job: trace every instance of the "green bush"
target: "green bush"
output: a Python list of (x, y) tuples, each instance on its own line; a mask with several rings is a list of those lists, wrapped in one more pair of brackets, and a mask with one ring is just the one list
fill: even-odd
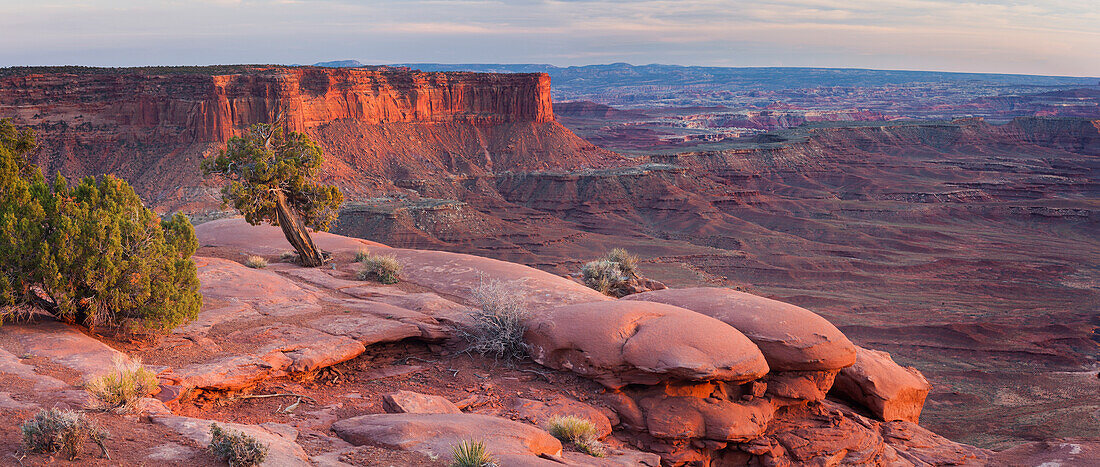
[(103, 442), (107, 435), (95, 422), (87, 418), (84, 414), (67, 410), (51, 409), (39, 411), (33, 419), (24, 422), (21, 426), (24, 447), (27, 451), (45, 453), (63, 452), (67, 455), (69, 460), (74, 460), (80, 453), (85, 443), (90, 440), (97, 444), (106, 452)]
[(595, 457), (604, 457), (605, 453), (603, 445), (598, 439), (598, 429), (592, 421), (578, 416), (569, 415), (551, 418), (547, 423), (548, 432), (562, 442), (572, 444), (580, 451)]
[(139, 359), (128, 361), (115, 357), (115, 371), (100, 376), (91, 380), (85, 384), (85, 388), (93, 397), (92, 408), (123, 413), (131, 411), (135, 402), (142, 397), (146, 397), (158, 389), (157, 377), (142, 365)]
[(368, 253), (366, 254), (357, 254), (357, 260), (363, 265), (358, 274), (359, 280), (375, 280), (384, 284), (394, 284), (398, 282), (400, 273), (402, 266), (395, 257), (391, 256), (372, 255)]
[(495, 461), (486, 448), (483, 442), (464, 440), (452, 447), (452, 460), (451, 467), (491, 467), (497, 465)]
[(231, 467), (246, 467), (257, 466), (263, 463), (268, 453), (268, 447), (254, 438), (243, 433), (221, 427), (213, 423), (209, 426), (212, 438), (208, 448), (214, 455), (228, 462)]
[[(162, 220), (149, 210), (126, 182), (110, 175), (85, 178), (72, 188), (60, 175), (51, 183), (47, 183), (41, 171), (24, 160), (26, 142), (0, 136), (0, 307), (31, 304), (41, 307), (63, 321), (91, 326), (100, 324), (162, 332), (170, 330), (195, 317), (202, 305), (194, 261), (190, 258), (197, 246), (192, 225), (183, 215), (177, 214), (169, 220)], [(12, 134), (9, 122), (0, 122), (0, 134)]]

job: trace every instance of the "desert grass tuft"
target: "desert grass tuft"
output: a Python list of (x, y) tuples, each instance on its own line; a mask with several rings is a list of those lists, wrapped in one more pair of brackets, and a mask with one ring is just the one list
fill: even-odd
[(580, 451), (595, 457), (604, 457), (605, 453), (604, 446), (598, 439), (598, 428), (592, 421), (578, 416), (570, 415), (550, 418), (546, 425), (549, 433), (563, 442), (571, 444)]
[(497, 465), (495, 460), (487, 450), (484, 443), (480, 441), (463, 440), (459, 444), (452, 446), (452, 458), (451, 467), (493, 467)]
[(358, 274), (359, 280), (374, 280), (384, 284), (394, 284), (399, 281), (399, 277), (402, 267), (399, 261), (395, 257), (391, 256), (373, 255), (368, 252), (362, 251), (356, 255), (357, 260), (362, 266)]
[(139, 359), (127, 361), (122, 356), (116, 356), (114, 363), (114, 371), (100, 376), (89, 381), (85, 384), (85, 389), (93, 396), (89, 407), (94, 409), (122, 413), (130, 412), (138, 399), (145, 397), (157, 390), (158, 386), (156, 376), (144, 367)]
[(258, 269), (263, 269), (268, 266), (268, 262), (262, 257), (254, 255), (250, 255), (246, 260), (244, 264), (249, 268)]
[(473, 326), (466, 336), (471, 345), (470, 349), (482, 355), (491, 355), (497, 358), (523, 358), (527, 352), (527, 345), (523, 338), (526, 328), (525, 321), (528, 314), (523, 298), (511, 283), (494, 280), (483, 282), (473, 290), (474, 301), (478, 307), (472, 314)]
[(47, 453), (62, 452), (66, 455), (70, 461), (76, 459), (86, 442), (93, 441), (106, 453), (103, 442), (109, 434), (100, 428), (94, 421), (89, 419), (82, 413), (53, 408), (39, 411), (34, 418), (26, 421), (21, 426), (24, 449), (31, 452)]
[(623, 295), (622, 288), (632, 280), (638, 278), (637, 269), (638, 257), (629, 253), (623, 248), (614, 248), (603, 257), (583, 265), (581, 272), (582, 278), (586, 286), (605, 294), (616, 296)]
[(210, 426), (210, 431), (212, 438), (208, 448), (211, 453), (224, 460), (232, 467), (249, 467), (261, 465), (266, 458), (269, 450), (268, 446), (260, 442), (253, 437), (237, 431), (222, 427), (212, 422)]

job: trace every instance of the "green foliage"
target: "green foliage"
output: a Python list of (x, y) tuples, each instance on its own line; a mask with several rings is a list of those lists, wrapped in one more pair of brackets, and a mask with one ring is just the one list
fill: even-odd
[(527, 353), (527, 345), (524, 339), (526, 328), (525, 320), (528, 313), (521, 296), (511, 289), (507, 283), (495, 280), (481, 284), (473, 290), (474, 299), (479, 308), (472, 313), (473, 326), (465, 335), (471, 346), (471, 350), (483, 355), (491, 355), (497, 358), (523, 358)]
[(487, 450), (484, 443), (480, 441), (463, 440), (459, 444), (452, 446), (452, 458), (451, 467), (492, 467), (497, 465), (494, 459)]
[(595, 457), (604, 457), (605, 453), (603, 445), (598, 440), (598, 429), (592, 421), (578, 416), (569, 415), (550, 418), (547, 423), (547, 428), (549, 433), (563, 442), (572, 444), (580, 451)]
[(363, 252), (357, 253), (357, 261), (361, 263), (362, 267), (357, 275), (360, 280), (375, 280), (384, 284), (394, 284), (398, 282), (400, 273), (402, 266), (395, 257), (391, 256), (373, 255)]
[[(17, 151), (28, 146), (23, 138), (0, 137), (0, 307), (33, 304), (44, 308), (62, 320), (90, 325), (105, 324), (157, 331), (167, 331), (196, 316), (202, 303), (195, 265), (191, 257), (198, 245), (190, 222), (180, 214), (163, 221), (149, 210), (126, 182), (112, 176), (88, 177), (72, 188), (61, 175), (48, 184), (40, 170), (28, 164)], [(0, 125), (0, 134), (11, 135), (13, 130), (5, 123)]]
[(24, 447), (27, 451), (45, 453), (64, 452), (71, 461), (78, 456), (86, 441), (93, 441), (103, 448), (103, 440), (107, 437), (107, 433), (99, 428), (97, 424), (81, 413), (53, 408), (39, 411), (33, 419), (25, 421), (21, 426)]
[(246, 467), (257, 466), (263, 463), (268, 453), (268, 446), (250, 436), (243, 433), (221, 427), (213, 423), (209, 426), (212, 438), (208, 448), (214, 455), (228, 462), (231, 467)]
[(113, 372), (105, 374), (91, 380), (85, 384), (85, 388), (93, 397), (93, 408), (121, 413), (130, 412), (138, 399), (148, 396), (159, 388), (156, 376), (142, 365), (140, 360), (133, 360), (127, 361), (117, 356), (114, 362), (115, 368)]
[(249, 255), (244, 264), (250, 268), (259, 269), (263, 269), (267, 267), (268, 263), (263, 257), (258, 256), (254, 255)]
[(322, 231), (327, 230), (337, 215), (344, 198), (336, 186), (319, 184), (316, 180), (323, 161), (322, 149), (304, 134), (293, 132), (286, 135), (279, 129), (267, 124), (252, 125), (248, 136), (231, 138), (219, 156), (205, 160), (202, 165), (204, 174), (222, 176), (231, 182), (222, 190), (223, 200), (241, 212), (249, 223), (256, 225), (262, 222), (279, 225), (276, 210), (277, 192), (284, 193), (290, 208), (296, 212), (307, 226)]

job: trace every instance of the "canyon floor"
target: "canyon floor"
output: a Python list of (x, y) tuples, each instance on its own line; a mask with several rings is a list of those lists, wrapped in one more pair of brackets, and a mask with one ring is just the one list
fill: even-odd
[[(661, 149), (660, 154), (638, 157), (634, 169), (497, 176), (490, 190), (472, 188), (457, 200), (428, 202), (393, 199), (347, 210), (337, 231), (398, 245), (468, 252), (527, 264), (561, 274), (577, 273), (582, 263), (615, 246), (641, 255), (644, 275), (674, 286), (713, 285), (734, 287), (804, 306), (827, 317), (860, 344), (888, 350), (928, 375), (934, 386), (922, 424), (953, 439), (989, 448), (1005, 448), (1024, 441), (1071, 436), (1100, 437), (1099, 379), (1100, 319), (1100, 161), (1094, 124), (1063, 120), (1065, 133), (1081, 132), (1079, 141), (1057, 148), (1054, 134), (1025, 139), (1005, 127), (980, 122), (824, 124), (770, 134), (771, 141), (690, 143), (690, 150)], [(583, 118), (560, 117), (581, 134), (604, 121), (589, 115)], [(609, 144), (609, 148), (634, 147), (637, 140)]]

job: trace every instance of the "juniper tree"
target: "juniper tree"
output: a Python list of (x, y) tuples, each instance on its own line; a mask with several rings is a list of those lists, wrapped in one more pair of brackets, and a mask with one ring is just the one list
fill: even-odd
[(110, 175), (87, 177), (72, 188), (59, 174), (52, 183), (47, 183), (42, 171), (25, 161), (24, 153), (33, 147), (33, 135), (16, 132), (8, 120), (0, 123), (0, 307), (37, 305), (63, 321), (88, 325), (105, 324), (157, 331), (169, 330), (196, 316), (202, 304), (195, 264), (190, 257), (198, 246), (190, 222), (180, 214), (163, 221), (144, 205), (138, 196), (126, 182)]
[(255, 226), (264, 221), (281, 228), (285, 236), (298, 252), (302, 265), (313, 267), (323, 264), (323, 258), (310, 237), (307, 226), (319, 231), (326, 231), (337, 216), (343, 198), (337, 186), (320, 184), (316, 179), (323, 161), (322, 149), (305, 135), (294, 131), (286, 134), (275, 125), (258, 124), (252, 126), (246, 136), (230, 138), (225, 149), (216, 157), (203, 161), (203, 174), (221, 176), (231, 182), (222, 189), (223, 200), (243, 214), (247, 222)]

